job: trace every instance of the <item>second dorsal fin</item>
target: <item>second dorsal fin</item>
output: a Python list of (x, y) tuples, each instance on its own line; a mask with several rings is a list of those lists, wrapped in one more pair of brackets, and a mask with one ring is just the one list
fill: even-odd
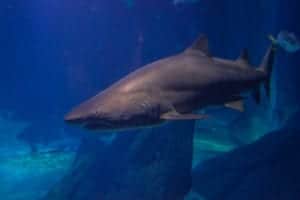
[(247, 49), (243, 49), (239, 57), (236, 61), (238, 63), (242, 65), (243, 66), (249, 66), (249, 54)]
[(187, 49), (185, 50), (187, 51), (194, 50), (203, 52), (205, 55), (210, 56), (209, 46), (208, 42), (208, 38), (204, 35), (200, 35), (192, 45)]

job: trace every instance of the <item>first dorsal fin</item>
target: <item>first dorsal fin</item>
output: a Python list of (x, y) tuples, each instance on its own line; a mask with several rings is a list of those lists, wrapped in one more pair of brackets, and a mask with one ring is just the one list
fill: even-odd
[(243, 49), (241, 52), (240, 57), (239, 56), (238, 60), (243, 60), (248, 62), (249, 60), (249, 54), (247, 49)]
[(186, 51), (194, 50), (203, 52), (205, 55), (210, 56), (209, 46), (208, 42), (208, 38), (204, 35), (200, 35), (196, 40)]

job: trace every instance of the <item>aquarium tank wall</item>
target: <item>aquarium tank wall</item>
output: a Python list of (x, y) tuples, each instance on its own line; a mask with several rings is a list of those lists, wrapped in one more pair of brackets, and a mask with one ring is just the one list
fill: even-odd
[(300, 200), (300, 128), (299, 123), (300, 49), (300, 2), (296, 0), (228, 0), (100, 0), (72, 1), (68, 0), (34, 1), (2, 0), (0, 4), (1, 45), (0, 102), (0, 200), (258, 200)]

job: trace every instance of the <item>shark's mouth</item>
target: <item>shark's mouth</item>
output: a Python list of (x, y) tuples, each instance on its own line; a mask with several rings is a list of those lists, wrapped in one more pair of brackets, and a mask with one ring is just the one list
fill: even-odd
[(101, 121), (100, 122), (96, 122), (90, 123), (85, 124), (83, 127), (89, 130), (100, 130), (109, 129), (113, 129), (114, 127), (113, 125), (107, 122)]

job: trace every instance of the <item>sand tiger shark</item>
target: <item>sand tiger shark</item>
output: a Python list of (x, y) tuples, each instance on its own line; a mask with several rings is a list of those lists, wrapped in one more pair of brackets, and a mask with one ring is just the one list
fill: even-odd
[(266, 52), (260, 66), (256, 67), (250, 65), (248, 61), (248, 55), (246, 51), (243, 51), (238, 59), (234, 60), (212, 57), (208, 47), (208, 39), (204, 36), (200, 36), (193, 44), (182, 52), (172, 56), (155, 61), (140, 68), (126, 76), (95, 96), (89, 99), (73, 109), (65, 117), (65, 121), (72, 124), (78, 124), (89, 130), (119, 130), (131, 128), (146, 127), (162, 123), (166, 121), (181, 120), (195, 120), (208, 118), (208, 116), (194, 113), (197, 110), (211, 106), (223, 106), (242, 111), (243, 107), (242, 101), (246, 92), (251, 92), (258, 102), (260, 97), (259, 90), (260, 85), (263, 85), (269, 95), (270, 88), (270, 81), (275, 53), (279, 43), (276, 39), (272, 37), (272, 43)]

